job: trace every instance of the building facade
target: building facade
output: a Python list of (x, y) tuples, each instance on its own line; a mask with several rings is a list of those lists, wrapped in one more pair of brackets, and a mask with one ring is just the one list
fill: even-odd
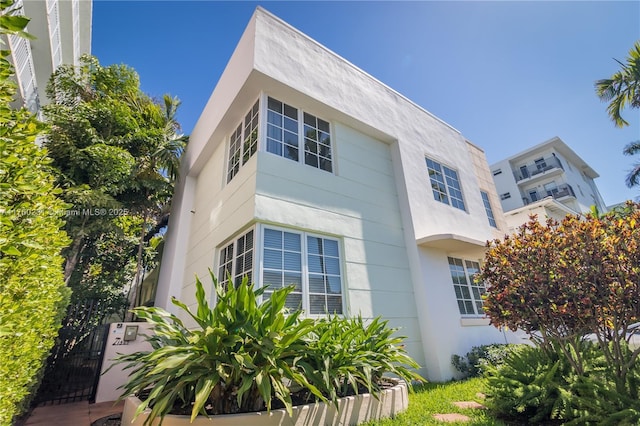
[(18, 14), (30, 18), (26, 31), (36, 37), (35, 41), (12, 35), (4, 37), (11, 54), (11, 58), (15, 71), (14, 77), (19, 85), (18, 96), (14, 106), (19, 107), (24, 106), (33, 113), (39, 112), (40, 106), (49, 102), (46, 96), (46, 86), (51, 75), (60, 64), (77, 64), (80, 56), (91, 51), (92, 0), (16, 0), (12, 8)]
[(592, 206), (596, 206), (600, 212), (606, 212), (607, 208), (594, 181), (599, 175), (563, 141), (558, 136), (508, 158), (491, 165), (492, 174), (509, 229), (511, 230), (526, 222), (530, 214), (536, 214), (539, 220), (544, 220), (548, 217), (560, 220), (567, 214), (576, 214), (589, 212)]
[(485, 241), (503, 236), (507, 229), (484, 152), (465, 139), (458, 131), (382, 83), (263, 9), (257, 8), (190, 137), (173, 201), (155, 304), (173, 311), (171, 296), (195, 305), (195, 274), (208, 283), (209, 268), (224, 281), (229, 273), (234, 281), (247, 274), (258, 286), (269, 285), (267, 290), (293, 284), (296, 290), (289, 296), (289, 307), (302, 307), (307, 315), (341, 314), (384, 317), (406, 337), (407, 352), (425, 368), (420, 372), (433, 381), (452, 378), (451, 354), (465, 354), (472, 346), (493, 342), (520, 341), (517, 335), (494, 328), (481, 312), (484, 287), (472, 281), (485, 251)]

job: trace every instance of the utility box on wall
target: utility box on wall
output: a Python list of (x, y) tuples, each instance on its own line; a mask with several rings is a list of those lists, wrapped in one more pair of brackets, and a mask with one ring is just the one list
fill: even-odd
[(109, 370), (114, 363), (114, 359), (123, 354), (129, 354), (140, 351), (147, 351), (152, 349), (151, 345), (146, 341), (145, 335), (151, 334), (151, 324), (138, 322), (136, 323), (114, 323), (110, 324), (109, 331), (103, 360), (102, 369), (96, 396), (96, 403), (111, 401), (117, 400), (122, 391), (119, 387), (126, 383), (130, 370), (123, 371), (124, 364), (116, 365)]

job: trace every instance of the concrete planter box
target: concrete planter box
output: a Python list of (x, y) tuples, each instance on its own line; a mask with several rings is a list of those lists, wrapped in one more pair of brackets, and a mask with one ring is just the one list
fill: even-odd
[[(260, 412), (212, 416), (208, 418), (200, 415), (190, 424), (190, 417), (182, 415), (168, 415), (164, 417), (163, 426), (297, 426), (341, 426), (356, 425), (366, 421), (388, 417), (392, 417), (408, 408), (408, 393), (406, 384), (400, 380), (397, 385), (382, 392), (378, 400), (370, 394), (364, 394), (346, 397), (339, 400), (339, 408), (337, 412), (334, 406), (321, 403), (298, 406), (293, 407), (293, 416), (289, 416), (284, 409), (272, 410), (269, 414), (265, 411)], [(136, 396), (126, 398), (122, 418), (122, 425), (142, 426), (147, 417), (150, 410), (146, 410), (133, 421), (134, 413), (141, 402)], [(155, 419), (154, 426), (159, 425), (159, 419)]]

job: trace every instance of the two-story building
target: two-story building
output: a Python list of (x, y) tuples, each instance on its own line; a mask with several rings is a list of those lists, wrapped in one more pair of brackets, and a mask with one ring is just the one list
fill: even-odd
[(545, 221), (547, 217), (559, 220), (568, 214), (578, 214), (590, 211), (591, 206), (596, 206), (600, 212), (606, 212), (607, 208), (594, 181), (599, 175), (560, 138), (555, 137), (551, 139), (491, 165), (492, 174), (509, 229), (511, 230), (526, 222), (531, 214), (536, 214), (539, 220)]
[(260, 7), (255, 12), (190, 137), (174, 198), (155, 304), (170, 309), (172, 295), (193, 306), (196, 274), (209, 286), (209, 267), (223, 280), (230, 272), (234, 281), (247, 274), (257, 285), (274, 289), (293, 284), (296, 290), (289, 296), (289, 307), (302, 307), (307, 315), (341, 314), (384, 317), (405, 336), (408, 353), (425, 368), (420, 372), (433, 381), (452, 378), (451, 354), (464, 354), (473, 346), (486, 343), (521, 341), (512, 333), (492, 327), (482, 313), (483, 285), (473, 282), (485, 250), (485, 241), (505, 235), (506, 227), (489, 168), (482, 150), (465, 139), (459, 131)]

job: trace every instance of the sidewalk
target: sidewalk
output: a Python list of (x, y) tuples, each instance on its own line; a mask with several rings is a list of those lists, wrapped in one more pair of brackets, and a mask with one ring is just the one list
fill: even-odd
[(98, 419), (113, 414), (121, 413), (123, 409), (124, 400), (114, 406), (114, 402), (106, 402), (95, 404), (89, 404), (87, 401), (56, 405), (40, 406), (34, 409), (30, 416), (26, 421), (25, 426), (89, 426)]

